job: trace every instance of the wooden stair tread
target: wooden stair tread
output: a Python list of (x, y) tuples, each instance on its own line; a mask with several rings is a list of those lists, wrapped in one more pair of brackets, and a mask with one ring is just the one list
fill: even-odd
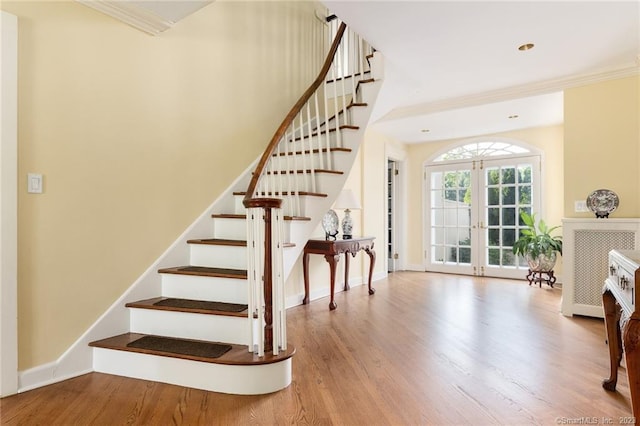
[[(195, 244), (210, 245), (223, 246), (246, 247), (247, 244), (246, 240), (238, 240), (224, 239), (211, 238), (207, 239), (192, 239), (187, 241), (188, 244)], [(283, 247), (295, 247), (295, 243), (287, 243), (283, 243)]]
[[(321, 130), (319, 133), (315, 127), (310, 135), (305, 135), (293, 138), (289, 140), (290, 143), (294, 143), (310, 137), (316, 137), (320, 135), (324, 135), (328, 132), (331, 133), (336, 131), (336, 129), (332, 128), (328, 130)], [(351, 125), (341, 125), (339, 130), (359, 130), (360, 128), (359, 126)], [(327, 122), (334, 120), (336, 116), (334, 115), (327, 120)], [(342, 111), (339, 112), (342, 113)]]
[[(343, 80), (347, 80), (353, 78), (353, 77), (357, 77), (368, 74), (371, 74), (371, 70), (366, 70), (366, 71), (353, 74), (354, 75), (349, 75), (325, 81), (327, 82), (325, 83), (331, 84), (329, 83), (339, 82)], [(358, 81), (360, 81), (367, 80), (365, 79), (361, 80)], [(367, 59), (369, 59), (368, 56)]]
[(247, 244), (246, 240), (239, 240), (223, 239), (211, 238), (209, 239), (191, 239), (187, 241), (188, 244), (192, 244), (215, 245), (230, 246), (241, 247), (247, 247)]
[[(230, 344), (231, 348), (228, 352), (217, 358), (211, 358), (179, 354), (168, 352), (157, 351), (128, 347), (128, 344), (147, 335), (138, 333), (127, 333), (88, 343), (93, 347), (155, 355), (210, 363), (232, 365), (257, 365), (268, 364), (283, 361), (293, 356), (295, 352), (295, 347), (289, 345), (287, 350), (275, 356), (271, 353), (267, 354), (263, 357), (259, 357), (248, 350), (246, 345)], [(186, 341), (194, 341), (194, 339), (178, 339)], [(212, 343), (224, 343), (222, 342), (209, 342)]]
[[(246, 220), (247, 217), (246, 214), (212, 214), (211, 217), (214, 218), (238, 219), (242, 220)], [(310, 221), (311, 219), (310, 217), (296, 216), (284, 216), (283, 219), (289, 221)]]
[[(215, 309), (204, 307), (177, 307), (158, 305), (156, 303), (176, 298), (158, 297), (127, 303), (124, 307), (131, 308), (146, 309), (166, 311), (194, 313), (201, 314), (212, 315), (231, 316), (248, 318), (247, 305), (235, 304), (228, 304), (222, 303), (222, 305), (228, 305), (240, 308), (244, 306), (245, 310), (238, 311), (237, 309), (232, 311), (228, 310)], [(213, 304), (211, 302), (183, 299), (179, 299), (186, 303), (191, 302), (195, 305)], [(213, 302), (219, 304), (220, 302)]]
[(240, 279), (247, 279), (247, 271), (245, 270), (222, 268), (204, 267), (187, 265), (185, 266), (181, 266), (161, 269), (157, 272), (161, 273), (185, 275), (216, 277)]
[[(302, 196), (328, 197), (328, 194), (322, 193), (317, 193), (305, 191), (295, 191), (295, 194)], [(269, 192), (268, 193), (262, 192), (261, 195), (275, 196), (279, 196), (294, 195), (294, 191), (289, 191), (279, 192)], [(233, 195), (242, 196), (246, 195), (246, 192), (234, 192)]]
[[(344, 114), (344, 109), (342, 109), (338, 111), (338, 113), (333, 115), (324, 121), (326, 122), (321, 125), (329, 126), (328, 122), (329, 123), (336, 120), (336, 117)], [(352, 102), (346, 107), (347, 111), (353, 107), (367, 107), (369, 103), (361, 102)], [(340, 127), (340, 129), (353, 129), (358, 130), (360, 126), (349, 126), (345, 125)], [(314, 136), (317, 136), (318, 126), (316, 126), (312, 131), (314, 132)], [(335, 129), (328, 129), (331, 131), (335, 131)], [(321, 132), (322, 133), (326, 133), (326, 130)]]
[[(349, 148), (344, 148), (332, 147), (328, 149), (327, 148), (308, 150), (304, 150), (304, 155), (305, 154), (312, 154), (310, 153), (316, 154), (322, 152), (322, 153), (331, 152), (349, 152), (353, 151)], [(277, 153), (272, 154), (272, 156), (276, 156), (297, 155), (302, 155), (303, 153), (302, 151), (297, 151), (293, 152), (289, 152)]]
[[(293, 173), (302, 174), (308, 174), (312, 173), (312, 169), (303, 169), (305, 170), (301, 170), (277, 171), (269, 171), (268, 170), (267, 175), (273, 174), (277, 175), (288, 174), (295, 174)], [(315, 169), (314, 168), (313, 173), (339, 174), (344, 174), (344, 172), (336, 170), (320, 169)]]

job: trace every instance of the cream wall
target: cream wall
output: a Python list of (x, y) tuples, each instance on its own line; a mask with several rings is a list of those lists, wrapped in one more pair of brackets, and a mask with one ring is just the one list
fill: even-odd
[[(23, 370), (55, 360), (114, 302), (206, 207), (257, 157), (292, 104), (315, 76), (322, 57), (317, 46), (322, 24), (314, 17), (314, 10), (323, 8), (316, 2), (215, 2), (154, 38), (76, 2), (3, 1), (0, 8), (19, 17), (19, 253), (19, 370)], [(26, 175), (31, 172), (44, 174), (44, 194), (26, 194)]]
[[(543, 196), (541, 210), (539, 217), (543, 217), (549, 224), (560, 225), (563, 214), (563, 208), (564, 190), (562, 185), (563, 179), (563, 126), (540, 127), (462, 139), (457, 139), (427, 143), (406, 145), (408, 154), (407, 166), (408, 170), (407, 185), (408, 196), (407, 201), (407, 222), (410, 226), (410, 230), (407, 234), (408, 260), (408, 268), (424, 270), (424, 254), (423, 239), (425, 231), (423, 227), (423, 207), (424, 203), (423, 190), (423, 174), (425, 162), (429, 161), (436, 155), (447, 149), (467, 141), (478, 140), (487, 140), (493, 137), (513, 139), (536, 148), (542, 152), (542, 172)], [(561, 270), (560, 263), (557, 269)]]
[(610, 217), (626, 218), (640, 216), (640, 133), (640, 77), (635, 76), (565, 90), (565, 130), (564, 134), (565, 150), (565, 170), (564, 183), (566, 196), (564, 206), (567, 217), (583, 217), (594, 218), (592, 213), (574, 213), (574, 200), (584, 200), (594, 190), (603, 188), (610, 189), (617, 193), (620, 199), (620, 206)]

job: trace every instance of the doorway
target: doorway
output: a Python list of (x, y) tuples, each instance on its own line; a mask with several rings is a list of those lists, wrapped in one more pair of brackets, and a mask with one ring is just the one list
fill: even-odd
[(512, 254), (513, 244), (525, 225), (520, 218), (520, 212), (538, 212), (540, 207), (540, 155), (514, 155), (510, 152), (496, 154), (496, 150), (489, 150), (490, 155), (476, 149), (470, 158), (445, 159), (425, 165), (425, 192), (426, 208), (424, 216), (426, 270), (469, 275), (517, 278), (527, 269), (526, 262)]
[(387, 272), (391, 273), (399, 269), (399, 238), (400, 234), (399, 229), (398, 208), (397, 208), (399, 196), (399, 166), (397, 161), (388, 158), (387, 163), (387, 203), (386, 207), (387, 211)]

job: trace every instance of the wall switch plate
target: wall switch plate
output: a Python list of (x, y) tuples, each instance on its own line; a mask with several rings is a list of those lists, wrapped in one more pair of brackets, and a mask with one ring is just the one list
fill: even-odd
[(587, 212), (591, 211), (587, 208), (586, 201), (582, 200), (578, 201), (575, 201), (574, 204), (574, 208), (575, 212)]
[(43, 178), (42, 174), (29, 173), (27, 178), (28, 188), (27, 187), (28, 193), (43, 193)]

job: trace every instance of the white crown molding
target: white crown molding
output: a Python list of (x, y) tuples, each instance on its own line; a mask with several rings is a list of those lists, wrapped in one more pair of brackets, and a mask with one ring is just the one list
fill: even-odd
[(377, 120), (378, 123), (390, 121), (462, 108), (494, 103), (562, 91), (570, 88), (588, 85), (600, 82), (640, 75), (640, 59), (638, 64), (622, 68), (596, 73), (565, 77), (517, 86), (466, 96), (394, 109), (381, 118)]
[(163, 18), (150, 11), (127, 2), (123, 1), (101, 0), (75, 0), (78, 2), (119, 20), (135, 28), (152, 35), (156, 35), (172, 27), (176, 23)]

